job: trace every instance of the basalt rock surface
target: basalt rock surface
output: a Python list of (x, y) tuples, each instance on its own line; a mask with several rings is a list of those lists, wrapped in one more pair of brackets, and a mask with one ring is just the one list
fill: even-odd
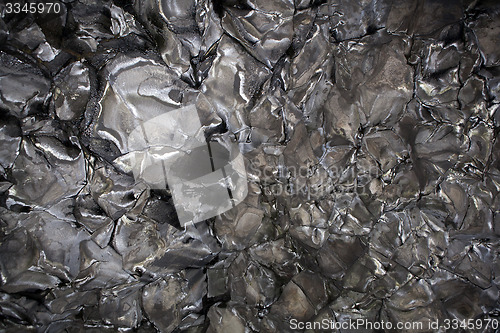
[[(0, 332), (295, 332), (292, 322), (342, 323), (363, 319), (372, 322), (421, 322), (424, 329), (437, 320), (479, 320), (478, 332), (495, 332), (485, 321), (498, 324), (500, 311), (500, 6), (497, 1), (281, 0), (61, 0), (59, 13), (9, 12), (3, 3), (0, 11)], [(130, 135), (141, 123), (169, 111), (195, 105), (207, 140), (238, 146), (246, 166), (248, 194), (240, 204), (218, 216), (194, 224), (180, 225), (171, 189), (151, 187), (132, 173)], [(172, 137), (179, 145), (187, 138)]]

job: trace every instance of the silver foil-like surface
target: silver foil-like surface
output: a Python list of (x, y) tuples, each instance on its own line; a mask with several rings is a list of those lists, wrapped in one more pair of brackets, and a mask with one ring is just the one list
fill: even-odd
[[(0, 332), (297, 332), (297, 322), (340, 324), (360, 320), (390, 324), (379, 332), (494, 332), (500, 314), (500, 142), (500, 5), (495, 1), (406, 0), (402, 1), (296, 0), (62, 0), (60, 13), (8, 13), (6, 5), (0, 5)], [(192, 224), (180, 223), (171, 189), (155, 187), (135, 175), (130, 157), (135, 153), (130, 138), (142, 122), (180, 108), (196, 108), (207, 141), (238, 148), (245, 162), (247, 192), (232, 190), (246, 199), (218, 216)], [(474, 322), (473, 327), (433, 328), (447, 321)], [(422, 323), (422, 329), (396, 329), (396, 323)], [(339, 329), (339, 332), (373, 332), (374, 328)], [(171, 139), (179, 145), (190, 138)]]

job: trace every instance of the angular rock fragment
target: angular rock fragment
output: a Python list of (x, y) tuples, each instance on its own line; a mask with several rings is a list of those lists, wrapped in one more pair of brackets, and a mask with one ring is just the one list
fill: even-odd
[(56, 86), (53, 99), (57, 116), (62, 120), (75, 120), (79, 118), (84, 111), (90, 95), (90, 87), (89, 70), (80, 62), (75, 62), (61, 71), (56, 79)]
[(29, 114), (36, 113), (38, 108), (44, 103), (50, 88), (50, 82), (47, 78), (43, 76), (40, 70), (23, 63), (17, 59), (2, 52), (0, 55), (0, 84), (2, 88), (0, 94), (0, 107), (12, 115), (21, 118)]
[[(186, 315), (199, 309), (199, 305), (192, 301), (200, 299), (204, 294), (189, 294), (197, 286), (190, 284), (195, 281), (186, 280), (181, 276), (167, 276), (147, 285), (144, 289), (142, 297), (142, 301), (144, 305), (144, 310), (148, 317), (159, 330), (169, 332), (173, 331), (176, 326), (180, 324)], [(189, 279), (188, 275), (184, 277)]]

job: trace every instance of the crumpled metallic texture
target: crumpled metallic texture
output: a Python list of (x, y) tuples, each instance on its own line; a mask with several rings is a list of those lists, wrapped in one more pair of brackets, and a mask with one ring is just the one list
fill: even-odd
[[(0, 29), (0, 330), (4, 332), (125, 332), (291, 332), (290, 320), (343, 322), (363, 318), (373, 322), (429, 322), (448, 319), (498, 319), (500, 278), (500, 141), (500, 7), (496, 1), (282, 0), (62, 0), (60, 14), (8, 14), (2, 6)], [(134, 179), (125, 157), (129, 152), (126, 138), (148, 111), (145, 96), (157, 99), (167, 110), (195, 104), (208, 138), (223, 137), (239, 145), (247, 166), (249, 196), (243, 202), (220, 216), (181, 229), (169, 189), (153, 189)]]

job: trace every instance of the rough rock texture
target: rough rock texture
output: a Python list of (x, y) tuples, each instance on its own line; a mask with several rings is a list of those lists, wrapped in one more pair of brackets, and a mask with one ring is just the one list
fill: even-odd
[[(336, 324), (352, 321), (423, 323), (424, 332), (437, 320), (474, 320), (478, 332), (492, 332), (499, 318), (500, 254), (500, 6), (497, 1), (365, 0), (163, 0), (62, 0), (59, 13), (9, 13), (2, 3), (0, 25), (0, 331), (5, 332), (292, 332), (291, 320)], [(245, 158), (249, 195), (236, 207), (214, 218), (180, 228), (170, 189), (153, 189), (130, 172), (128, 136), (141, 120), (194, 103), (208, 141), (224, 139), (237, 145)], [(459, 326), (455, 331), (473, 331)]]

